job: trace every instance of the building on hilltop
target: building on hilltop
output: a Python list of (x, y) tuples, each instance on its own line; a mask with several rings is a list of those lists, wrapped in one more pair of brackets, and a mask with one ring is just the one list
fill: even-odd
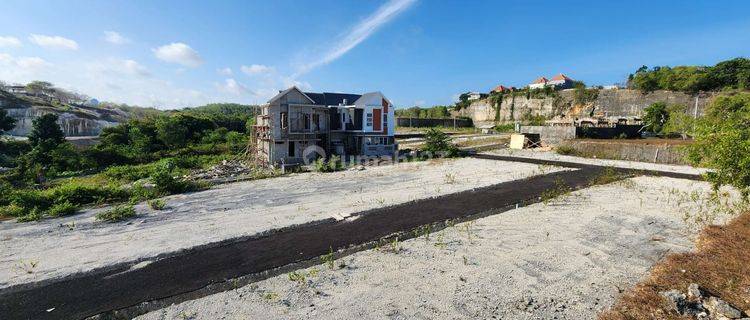
[(536, 79), (531, 83), (527, 86), (531, 89), (543, 88), (547, 86), (548, 80), (548, 79), (544, 77), (540, 77)]
[(510, 92), (515, 90), (517, 88), (513, 87), (508, 87), (501, 85), (496, 86), (491, 92), (495, 93)]
[(547, 82), (547, 85), (555, 87), (557, 89), (569, 89), (574, 87), (575, 85), (575, 80), (572, 79), (561, 73), (560, 73)]
[(567, 89), (574, 88), (575, 84), (575, 80), (572, 79), (565, 75), (561, 73), (553, 77), (550, 81), (544, 77), (540, 77), (536, 79), (531, 83), (527, 86), (531, 89), (536, 89), (548, 87), (552, 87), (555, 89)]
[(351, 156), (378, 157), (386, 156), (391, 157), (397, 154), (397, 145), (394, 138), (395, 125), (394, 108), (391, 102), (380, 92), (373, 92), (362, 94), (303, 92), (295, 86), (280, 92), (262, 106), (262, 114), (257, 117), (253, 135), (257, 158), (272, 165), (302, 164), (320, 156), (338, 155), (344, 158)]

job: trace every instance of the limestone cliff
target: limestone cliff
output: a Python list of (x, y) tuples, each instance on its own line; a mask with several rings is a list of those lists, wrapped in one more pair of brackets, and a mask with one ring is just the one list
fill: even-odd
[[(488, 99), (479, 100), (474, 102), (467, 108), (458, 112), (458, 116), (471, 117), (475, 124), (485, 124), (496, 120), (500, 122), (511, 122), (522, 118), (525, 114), (534, 115), (541, 115), (549, 119), (572, 119), (591, 116), (611, 117), (616, 116), (629, 117), (639, 117), (643, 115), (643, 110), (652, 103), (662, 101), (668, 104), (680, 104), (688, 106), (688, 111), (693, 114), (697, 97), (680, 92), (660, 91), (644, 94), (639, 91), (626, 89), (602, 89), (598, 91), (597, 98), (592, 102), (584, 104), (575, 104), (574, 99), (575, 91), (572, 89), (559, 91), (555, 97), (535, 98), (528, 98), (524, 95), (513, 96), (508, 93), (503, 99), (497, 111)], [(713, 96), (709, 94), (698, 98), (698, 105), (697, 111), (700, 116), (706, 105)]]
[(16, 125), (14, 129), (6, 133), (15, 136), (26, 136), (30, 132), (33, 119), (48, 113), (56, 113), (59, 117), (58, 123), (66, 136), (95, 136), (99, 134), (103, 128), (116, 125), (122, 122), (127, 121), (130, 117), (127, 113), (119, 109), (90, 107), (81, 105), (56, 105), (20, 98), (4, 92), (0, 96), (0, 108), (6, 110), (8, 114), (16, 120)]

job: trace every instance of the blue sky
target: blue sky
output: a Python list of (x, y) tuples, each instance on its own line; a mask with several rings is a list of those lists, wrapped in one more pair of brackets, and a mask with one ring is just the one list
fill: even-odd
[(39, 1), (4, 0), (0, 18), (0, 80), (17, 84), (39, 79), (104, 100), (164, 108), (191, 106), (212, 102), (262, 103), (279, 90), (292, 85), (314, 91), (353, 92), (381, 91), (400, 107), (451, 103), (461, 91), (487, 91), (498, 84), (522, 86), (540, 75), (549, 77), (561, 72), (590, 84), (609, 84), (620, 82), (641, 65), (713, 64), (719, 60), (750, 55), (750, 2), (746, 1), (578, 1), (539, 2), (523, 1), (361, 0), (337, 1)]

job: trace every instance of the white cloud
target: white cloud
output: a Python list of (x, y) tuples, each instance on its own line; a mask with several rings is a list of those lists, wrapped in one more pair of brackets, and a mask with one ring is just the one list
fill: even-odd
[(416, 100), (414, 103), (415, 106), (423, 107), (426, 103), (426, 101), (424, 100)]
[(5, 36), (0, 36), (0, 47), (20, 47), (22, 44), (19, 39), (16, 38), (11, 36), (3, 37)]
[(244, 73), (248, 75), (254, 75), (273, 72), (275, 68), (267, 66), (257, 64), (253, 64), (249, 66), (242, 65), (240, 69)]
[(144, 76), (150, 76), (151, 74), (147, 68), (137, 62), (133, 60), (123, 60), (121, 66), (125, 72), (126, 73), (133, 75)]
[(233, 75), (233, 72), (231, 68), (227, 67), (225, 68), (217, 69), (217, 73), (220, 75), (229, 76)]
[(105, 31), (104, 34), (104, 40), (109, 43), (117, 45), (121, 45), (126, 44), (130, 42), (130, 39), (129, 39), (114, 31)]
[(247, 87), (231, 78), (227, 78), (223, 84), (216, 84), (217, 89), (221, 92), (236, 95), (241, 95), (246, 93), (250, 93)]
[(21, 57), (16, 60), (16, 64), (20, 67), (24, 69), (38, 69), (46, 67), (52, 65), (40, 57)]
[(29, 36), (29, 40), (33, 43), (46, 48), (64, 49), (71, 50), (78, 50), (78, 44), (73, 40), (59, 36), (52, 36), (33, 34)]
[(8, 54), (2, 53), (0, 56), (0, 63), (10, 67), (15, 67), (21, 70), (18, 71), (29, 71), (36, 70), (51, 66), (51, 64), (43, 59), (38, 57), (20, 57), (16, 58)]
[(296, 74), (292, 76), (294, 78), (320, 66), (328, 64), (342, 56), (372, 35), (377, 29), (397, 16), (411, 6), (417, 0), (391, 0), (378, 8), (378, 10), (357, 24), (342, 38), (337, 42), (328, 47), (332, 48), (327, 51), (321, 56), (300, 66)]
[(197, 67), (203, 63), (203, 61), (197, 51), (196, 51), (186, 44), (182, 43), (173, 43), (153, 49), (152, 50), (157, 58), (164, 61), (178, 64), (189, 67)]

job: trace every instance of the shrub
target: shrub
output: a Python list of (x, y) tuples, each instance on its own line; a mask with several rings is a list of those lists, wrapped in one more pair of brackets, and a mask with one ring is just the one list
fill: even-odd
[(162, 210), (166, 208), (166, 201), (161, 199), (156, 199), (148, 201), (148, 203), (149, 207), (155, 210)]
[(108, 185), (104, 186), (87, 184), (79, 182), (70, 182), (45, 191), (55, 203), (60, 203), (69, 202), (75, 205), (81, 205), (97, 203), (103, 203), (107, 201), (120, 201), (128, 199), (129, 195), (127, 191), (117, 187)]
[(11, 205), (0, 206), (0, 217), (4, 216), (9, 217), (20, 217), (25, 215), (28, 211), (26, 210), (22, 207), (14, 204), (9, 204)]
[(555, 148), (556, 153), (563, 155), (575, 155), (578, 153), (576, 149), (569, 145), (560, 145)]
[(113, 166), (106, 169), (103, 173), (106, 177), (117, 180), (126, 181), (136, 181), (150, 176), (154, 173), (155, 165), (151, 164), (147, 164), (145, 165), (135, 165)]
[(452, 143), (450, 136), (443, 132), (434, 128), (430, 128), (425, 134), (425, 144), (423, 148), (423, 152), (424, 151), (442, 155), (446, 157), (454, 157), (459, 155), (459, 150), (457, 146)]
[(741, 191), (743, 198), (747, 200), (750, 195), (750, 93), (742, 93), (734, 95), (717, 97), (709, 106), (704, 117), (697, 121), (695, 137), (696, 142), (688, 147), (688, 160), (695, 165), (702, 165), (715, 170), (706, 173), (708, 180), (712, 182), (716, 188), (722, 185), (732, 185)]
[(11, 204), (30, 210), (37, 207), (42, 209), (46, 209), (50, 207), (53, 203), (53, 199), (46, 194), (38, 190), (21, 189), (13, 192), (9, 197)]
[(136, 216), (135, 208), (131, 205), (126, 206), (118, 206), (113, 208), (96, 214), (96, 219), (101, 221), (112, 222), (116, 222), (126, 220)]
[(20, 216), (17, 220), (17, 222), (28, 222), (41, 220), (43, 216), (43, 213), (41, 209), (37, 208), (33, 208), (29, 213), (23, 216)]
[(151, 179), (154, 184), (157, 191), (163, 194), (169, 194), (180, 193), (199, 189), (199, 186), (189, 181), (178, 179), (174, 177), (174, 167), (172, 163), (167, 162), (158, 167), (152, 175)]
[(644, 109), (645, 114), (643, 120), (646, 130), (651, 132), (658, 133), (662, 132), (663, 127), (669, 119), (669, 114), (667, 110), (667, 105), (663, 102), (657, 102), (652, 104)]
[(63, 202), (55, 204), (49, 209), (48, 214), (51, 216), (56, 217), (70, 215), (77, 213), (78, 207), (68, 201)]

